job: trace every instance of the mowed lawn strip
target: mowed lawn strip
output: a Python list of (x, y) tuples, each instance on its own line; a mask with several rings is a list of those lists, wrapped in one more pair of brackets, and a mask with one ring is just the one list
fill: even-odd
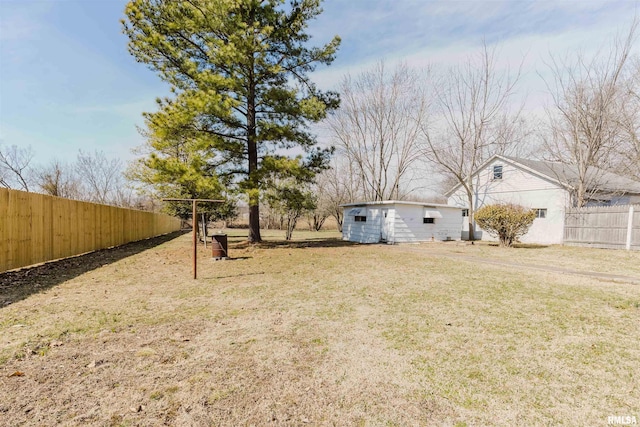
[[(467, 250), (465, 246), (432, 245), (415, 252), (395, 251), (384, 245), (354, 245), (338, 241), (333, 234), (296, 232), (292, 244), (276, 240), (282, 233), (265, 233), (270, 242), (258, 247), (242, 245), (238, 234), (230, 236), (232, 260), (213, 262), (201, 247), (198, 281), (190, 279), (189, 235), (90, 272), (0, 310), (0, 413), (9, 425), (31, 424), (106, 425), (460, 425), (606, 425), (608, 415), (640, 416), (640, 287), (582, 277), (514, 269), (439, 256), (437, 251)], [(561, 247), (567, 262), (584, 262), (586, 251)], [(514, 249), (508, 257), (524, 257), (525, 249)], [(632, 273), (636, 269), (620, 257), (619, 264)], [(482, 248), (503, 255), (499, 248)]]

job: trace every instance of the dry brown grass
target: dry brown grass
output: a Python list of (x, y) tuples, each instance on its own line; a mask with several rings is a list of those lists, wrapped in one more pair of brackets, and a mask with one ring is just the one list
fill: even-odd
[(453, 253), (459, 253), (497, 260), (504, 260), (516, 263), (533, 264), (572, 269), (624, 275), (640, 278), (640, 251), (613, 250), (555, 245), (547, 246), (522, 244), (517, 246), (515, 250), (497, 247), (495, 243), (477, 242), (473, 246), (466, 244), (451, 244), (438, 249)]
[(182, 237), (83, 274), (0, 309), (0, 416), (7, 425), (304, 425), (606, 425), (608, 415), (640, 415), (640, 286), (578, 276), (484, 264), (449, 256), (454, 253), (540, 264), (563, 255), (563, 263), (603, 269), (615, 259), (620, 271), (637, 274), (638, 256), (609, 251), (585, 258), (593, 253), (566, 247), (507, 251), (450, 244), (398, 247), (343, 244), (331, 234), (297, 233), (294, 243), (275, 241), (271, 233), (271, 242), (257, 247), (242, 245), (241, 231), (230, 239), (232, 261), (210, 261), (201, 248), (200, 280), (190, 280), (189, 236)]

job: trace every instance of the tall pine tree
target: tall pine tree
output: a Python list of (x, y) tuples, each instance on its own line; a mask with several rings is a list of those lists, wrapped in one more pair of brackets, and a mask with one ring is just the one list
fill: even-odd
[[(319, 64), (331, 64), (341, 40), (337, 37), (322, 47), (308, 47), (307, 22), (321, 13), (320, 0), (267, 0), (132, 0), (125, 6), (124, 33), (129, 37), (129, 52), (140, 62), (145, 63), (170, 85), (173, 97), (158, 100), (159, 112), (146, 114), (148, 132), (156, 140), (168, 136), (195, 142), (200, 150), (204, 144), (211, 154), (208, 158), (215, 169), (220, 183), (230, 176), (234, 185), (248, 197), (250, 215), (249, 241), (256, 242), (261, 240), (259, 224), (259, 197), (266, 183), (265, 177), (280, 173), (287, 175), (297, 172), (278, 169), (297, 165), (309, 171), (319, 170), (326, 162), (329, 152), (319, 149), (307, 125), (324, 118), (329, 110), (338, 108), (337, 93), (319, 91), (307, 76)], [(291, 148), (301, 148), (308, 154), (303, 163), (282, 161), (282, 153)]]

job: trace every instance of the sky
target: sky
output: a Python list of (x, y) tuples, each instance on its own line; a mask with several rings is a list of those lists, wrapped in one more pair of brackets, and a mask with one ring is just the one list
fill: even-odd
[[(126, 0), (0, 0), (0, 144), (33, 148), (36, 163), (47, 164), (54, 159), (74, 161), (79, 149), (88, 152), (99, 151), (128, 161), (136, 158), (132, 150), (145, 142), (137, 129), (143, 125), (142, 111), (155, 111), (155, 99), (169, 94), (168, 86), (143, 64), (137, 63), (127, 50), (127, 39), (120, 24)], [(355, 76), (381, 60), (390, 65), (402, 62), (420, 68), (432, 65), (446, 69), (479, 52), (483, 43), (497, 47), (501, 66), (507, 69), (523, 65), (519, 93), (531, 114), (541, 110), (547, 97), (543, 79), (550, 55), (563, 56), (580, 50), (588, 55), (607, 48), (614, 36), (627, 32), (634, 14), (640, 14), (640, 2), (636, 0), (617, 1), (521, 0), (487, 1), (369, 0), (327, 0), (323, 3), (324, 13), (309, 25), (312, 42), (317, 45), (328, 42), (336, 34), (343, 40), (335, 62), (329, 67), (319, 66), (312, 79), (323, 89), (334, 89), (347, 73)]]

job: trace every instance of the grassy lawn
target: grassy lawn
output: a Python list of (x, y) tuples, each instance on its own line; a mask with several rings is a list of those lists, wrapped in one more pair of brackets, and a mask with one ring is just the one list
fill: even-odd
[(640, 254), (558, 247), (508, 250), (486, 245), (436, 244), (402, 247), (341, 243), (337, 233), (294, 232), (294, 242), (282, 242), (283, 232), (264, 231), (265, 245), (251, 246), (242, 243), (246, 230), (232, 230), (229, 237), (231, 261), (211, 261), (210, 252), (200, 249), (199, 280), (191, 280), (190, 236), (186, 235), (90, 271), (0, 309), (0, 418), (9, 425), (257, 425), (409, 426), (414, 425), (607, 425), (608, 415), (634, 416), (640, 420), (640, 286), (572, 275), (481, 263), (449, 256), (453, 253), (525, 264), (556, 265), (639, 276)]
[(528, 245), (521, 245), (515, 250), (496, 247), (496, 244), (484, 242), (476, 242), (474, 246), (466, 245), (450, 245), (437, 248), (438, 252), (458, 253), (496, 260), (502, 260), (517, 263), (550, 266), (576, 270), (583, 270), (632, 276), (640, 278), (640, 251), (612, 250), (554, 245), (550, 246)]

